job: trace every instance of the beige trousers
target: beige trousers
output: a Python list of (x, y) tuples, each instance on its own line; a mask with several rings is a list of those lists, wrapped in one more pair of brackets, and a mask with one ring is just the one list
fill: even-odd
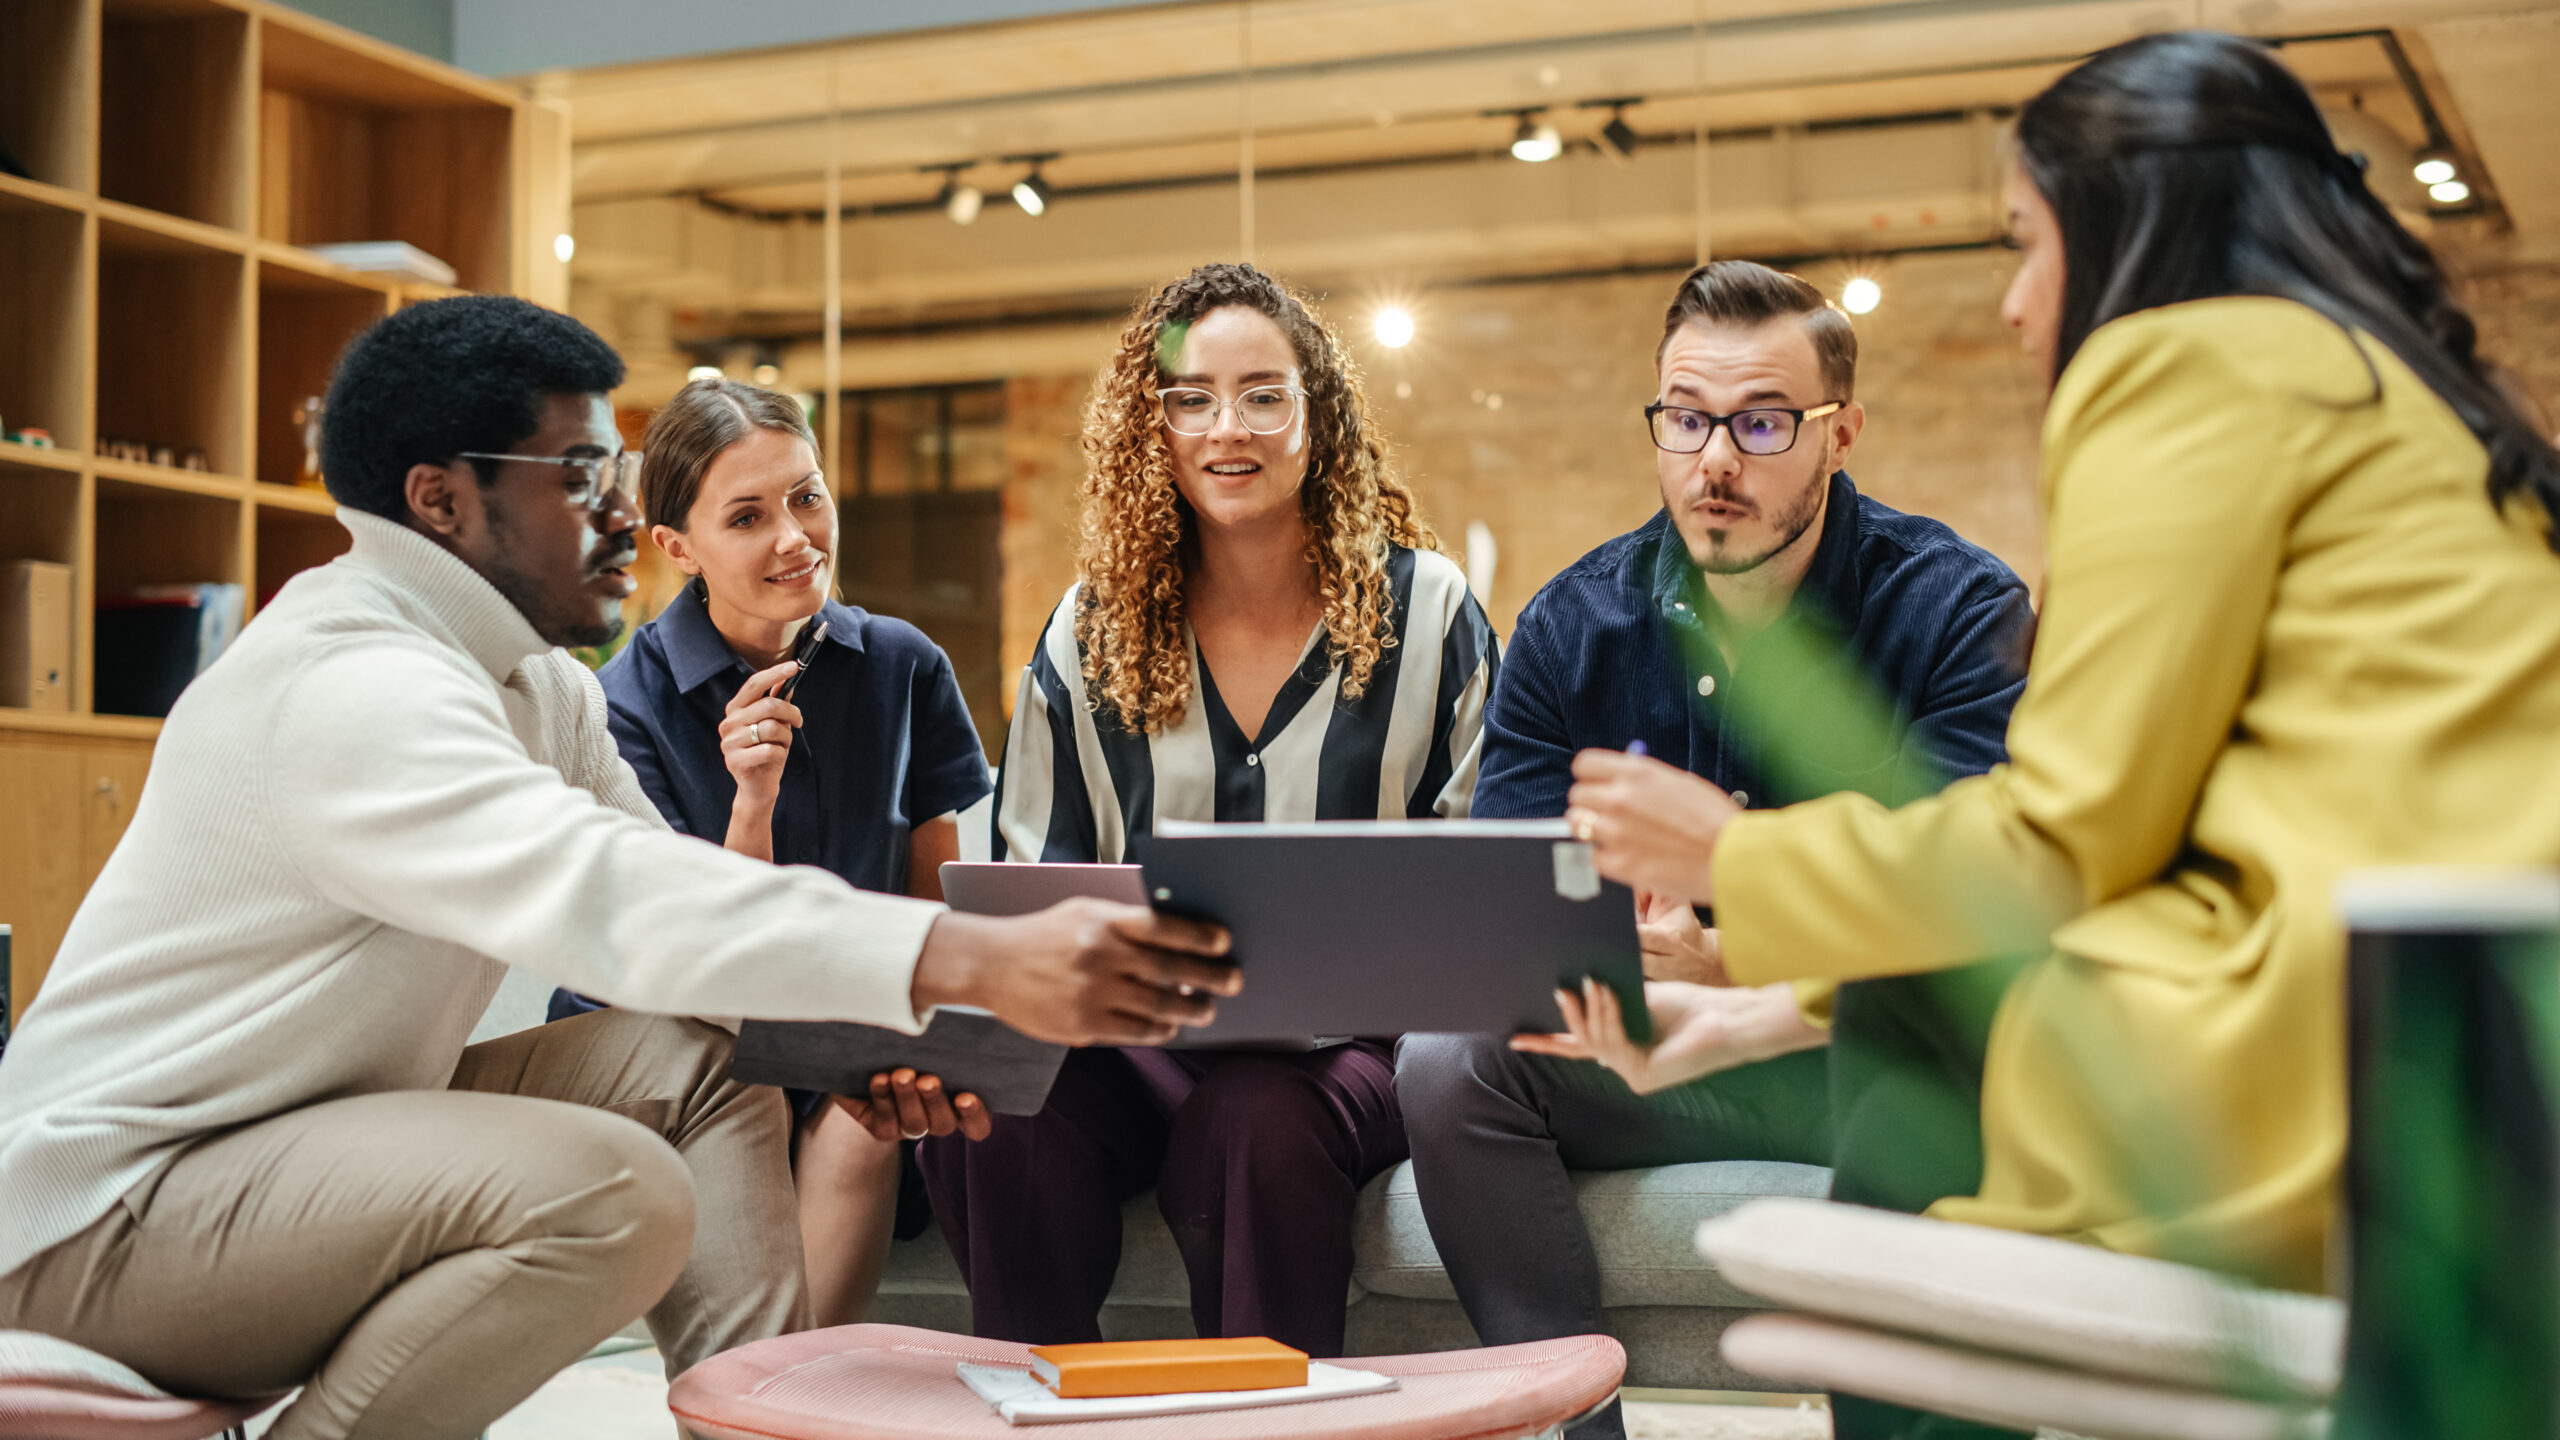
[(672, 1373), (737, 1344), (806, 1328), (808, 1305), (788, 1156), (789, 1116), (780, 1092), (728, 1080), (729, 1035), (703, 1023), (610, 1008), (468, 1048), (447, 1092), (393, 1092), (319, 1103), (199, 1143), (98, 1222), (0, 1279), (0, 1327), (49, 1332), (124, 1362), (173, 1393), (234, 1398), (306, 1387), (271, 1432), (275, 1440), (419, 1440), (473, 1436), (598, 1342), (645, 1312)]

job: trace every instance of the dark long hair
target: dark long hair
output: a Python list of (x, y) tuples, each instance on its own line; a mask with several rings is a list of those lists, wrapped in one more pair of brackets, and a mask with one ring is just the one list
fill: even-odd
[(2064, 300), (2055, 362), (2057, 375), (2097, 326), (2136, 311), (2204, 298), (2252, 294), (2293, 300), (2380, 341), (2455, 411), (2488, 451), (2490, 499), (2499, 505), (2521, 492), (2538, 499), (2560, 551), (2560, 453), (2534, 428), (2476, 355), (2476, 326), (2454, 297), (2436, 257), (2374, 198), (2357, 163), (2339, 153), (2314, 102), (2299, 81), (2261, 46), (2227, 34), (2190, 31), (2146, 37), (2101, 51), (2027, 104), (2016, 131), (2023, 169), (2056, 214), (2065, 255)]

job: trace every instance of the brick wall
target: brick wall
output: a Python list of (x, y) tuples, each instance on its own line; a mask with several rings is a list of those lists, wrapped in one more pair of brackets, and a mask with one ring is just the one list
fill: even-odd
[(2560, 429), (2560, 265), (2525, 265), (2482, 270), (2471, 277), (2465, 287), (2472, 314), (2481, 326), (2481, 353), (2516, 370), (2540, 405), (2549, 423)]
[(1003, 571), (1002, 642), (1006, 675), (1005, 710), (1010, 716), (1021, 667), (1028, 663), (1049, 616), (1072, 579), (1078, 487), (1084, 465), (1077, 439), (1090, 376), (1030, 376), (1007, 381), (1000, 548)]

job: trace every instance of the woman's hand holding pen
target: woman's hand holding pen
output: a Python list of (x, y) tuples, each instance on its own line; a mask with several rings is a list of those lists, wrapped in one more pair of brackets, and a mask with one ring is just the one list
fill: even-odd
[(946, 1096), (939, 1077), (903, 1067), (871, 1076), (869, 1096), (834, 1096), (834, 1103), (866, 1127), (876, 1139), (885, 1142), (958, 1133), (970, 1140), (982, 1140), (991, 1132), (992, 1114), (973, 1092)]
[(1694, 775), (1641, 754), (1592, 749), (1576, 755), (1566, 817), (1573, 835), (1591, 845), (1600, 874), (1665, 902), (1712, 904), (1712, 855), (1723, 827), (1741, 808), (1719, 788)]
[(803, 717), (795, 705), (773, 693), (799, 669), (795, 662), (787, 661), (756, 672), (741, 687), (729, 703), (718, 729), (722, 759), (737, 785), (726, 849), (771, 861), (771, 819), (790, 745)]

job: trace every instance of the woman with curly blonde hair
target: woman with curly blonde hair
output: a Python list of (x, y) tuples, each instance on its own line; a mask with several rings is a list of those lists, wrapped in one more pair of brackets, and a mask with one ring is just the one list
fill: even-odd
[[(1167, 820), (1252, 821), (1464, 817), (1473, 788), (1485, 699), (1500, 661), (1494, 638), (1458, 567), (1438, 552), (1370, 419), (1355, 364), (1303, 299), (1249, 265), (1213, 264), (1166, 287), (1138, 308), (1088, 407), (1080, 578), (1055, 611), (1023, 681), (1000, 777), (993, 853), (1021, 861), (1119, 862), (1128, 836)], [(1184, 1258), (1200, 1335), (1268, 1335), (1322, 1357), (1342, 1353), (1353, 1202), (1361, 1183), (1406, 1157), (1388, 1043), (1349, 1039), (1293, 1053), (1095, 1049), (1072, 1052), (1040, 1116), (998, 1117), (988, 1138), (934, 1137), (919, 1150), (937, 1212), (969, 1285), (977, 1334), (1040, 1344), (1093, 1340), (1119, 1258), (1122, 1203), (1152, 1187)]]

